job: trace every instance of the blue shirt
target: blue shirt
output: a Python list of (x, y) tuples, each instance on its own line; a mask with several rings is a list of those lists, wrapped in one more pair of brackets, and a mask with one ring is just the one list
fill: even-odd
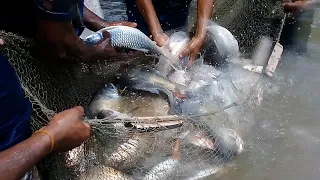
[[(72, 21), (76, 34), (81, 35), (83, 28), (83, 16), (84, 0), (55, 0), (51, 1), (47, 0), (6, 0), (1, 2), (0, 11), (0, 29), (19, 34), (19, 35), (31, 38), (35, 37), (36, 23), (37, 18), (47, 19), (54, 21)], [(7, 58), (0, 53), (0, 151), (7, 149), (31, 136), (30, 120), (32, 109), (31, 103), (24, 97), (24, 93), (15, 71), (8, 62)], [(8, 11), (11, 7), (14, 7), (15, 11)]]
[(24, 97), (24, 93), (21, 87), (20, 83), (14, 70), (10, 65), (5, 57), (0, 53), (0, 152), (26, 139), (31, 135), (30, 120), (32, 110), (31, 103)]

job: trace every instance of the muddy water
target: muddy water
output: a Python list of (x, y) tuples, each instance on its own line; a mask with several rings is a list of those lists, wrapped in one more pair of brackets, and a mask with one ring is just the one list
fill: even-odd
[(152, 96), (148, 93), (149, 94), (138, 95), (134, 95), (134, 94), (123, 97), (123, 101), (121, 101), (125, 103), (121, 103), (121, 108), (120, 106), (115, 109), (119, 111), (120, 112), (125, 112), (121, 110), (127, 110), (131, 111), (130, 113), (134, 116), (146, 117), (149, 116), (159, 116), (168, 115), (169, 108), (169, 104), (168, 103), (163, 97), (157, 96)]
[[(290, 55), (284, 55), (275, 75), (266, 91), (263, 103), (259, 108), (255, 109), (255, 115), (253, 119), (249, 119), (251, 126), (247, 126), (245, 138), (246, 144), (246, 151), (234, 160), (236, 166), (230, 169), (219, 179), (226, 180), (270, 180), (280, 179), (285, 180), (319, 179), (320, 175), (320, 162), (318, 159), (320, 151), (320, 117), (318, 113), (320, 112), (320, 98), (319, 94), (320, 88), (320, 45), (320, 34), (319, 30), (320, 24), (319, 13), (316, 13), (309, 46), (308, 54), (304, 56)], [(109, 0), (109, 3), (102, 3), (103, 9), (105, 13), (105, 18), (112, 21), (119, 20), (126, 20), (125, 7), (120, 0)], [(150, 112), (155, 107), (149, 106)]]

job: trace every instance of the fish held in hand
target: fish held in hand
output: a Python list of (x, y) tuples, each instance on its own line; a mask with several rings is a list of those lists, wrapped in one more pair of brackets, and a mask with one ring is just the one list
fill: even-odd
[[(91, 45), (98, 43), (103, 37), (103, 32), (107, 31), (108, 32), (110, 33), (111, 37), (111, 44), (113, 47), (124, 48), (140, 51), (147, 53), (152, 53), (159, 54), (171, 60), (171, 62), (170, 63), (175, 61), (176, 57), (173, 56), (166, 47), (161, 47), (157, 46), (155, 42), (151, 40), (151, 39), (138, 29), (126, 26), (111, 26), (104, 28), (91, 35), (86, 37), (84, 41)], [(176, 65), (172, 64), (170, 65), (174, 66)]]
[(171, 50), (172, 55), (176, 58), (172, 59), (166, 59), (168, 58), (164, 56), (160, 56), (159, 61), (156, 65), (157, 70), (164, 76), (166, 76), (173, 70), (171, 67), (169, 62), (167, 61), (172, 61), (172, 60), (176, 61), (173, 63), (178, 65), (178, 69), (174, 69), (177, 71), (184, 71), (188, 63), (188, 57), (184, 57), (184, 58), (180, 60), (179, 57), (180, 53), (186, 48), (190, 39), (187, 33), (183, 31), (179, 31), (174, 33), (170, 36), (170, 37), (168, 45)]

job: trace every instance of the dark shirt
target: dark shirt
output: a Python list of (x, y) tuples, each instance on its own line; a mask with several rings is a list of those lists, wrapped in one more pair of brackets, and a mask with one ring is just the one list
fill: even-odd
[(307, 10), (309, 11), (300, 12), (295, 14), (291, 17), (288, 17), (285, 22), (281, 36), (280, 40), (280, 44), (284, 45), (285, 50), (293, 51), (299, 54), (304, 54), (307, 50), (307, 46), (309, 37), (311, 33), (311, 26), (313, 22), (314, 14), (314, 10)]
[[(34, 38), (36, 31), (36, 24), (37, 18), (47, 19), (54, 21), (72, 21), (76, 32), (79, 36), (82, 31), (84, 26), (82, 21), (83, 17), (83, 7), (84, 0), (57, 0), (51, 1), (51, 5), (46, 5), (45, 0), (22, 0), (24, 1), (16, 0), (6, 0), (1, 2), (0, 11), (0, 29), (10, 32), (13, 32), (25, 37)], [(13, 10), (6, 10), (11, 9)]]
[[(45, 4), (43, 0), (25, 0), (21, 1), (13, 0), (5, 0), (1, 2), (0, 11), (0, 29), (10, 32), (16, 33), (22, 36), (31, 38), (35, 37), (36, 31), (36, 18), (40, 18), (55, 21), (72, 21), (74, 27), (77, 34), (80, 35), (82, 26), (83, 8), (83, 0), (55, 0), (50, 2), (53, 4)], [(7, 149), (28, 138), (31, 134), (30, 121), (32, 110), (31, 104), (25, 97), (19, 80), (14, 70), (8, 62), (7, 58), (0, 53), (0, 151)]]
[(31, 133), (30, 122), (31, 113), (32, 111), (31, 104), (25, 97), (19, 81), (13, 68), (9, 64), (6, 58), (0, 53), (0, 118), (0, 151), (4, 150), (24, 140), (29, 137)]
[[(158, 18), (160, 23), (163, 30), (166, 31), (178, 28), (186, 25), (188, 16), (189, 14), (189, 10), (190, 4), (192, 0), (153, 0), (152, 2), (156, 12)], [(136, 22), (138, 26), (136, 27), (146, 34), (149, 35), (151, 34), (148, 27), (147, 23), (145, 21), (136, 5), (135, 0), (125, 0), (126, 5), (127, 7), (127, 11), (128, 21), (132, 22)]]

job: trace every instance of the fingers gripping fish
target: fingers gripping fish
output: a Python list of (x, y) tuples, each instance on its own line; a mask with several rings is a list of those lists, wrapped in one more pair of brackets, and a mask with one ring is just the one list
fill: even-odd
[(144, 52), (148, 53), (152, 53), (159, 54), (165, 57), (167, 57), (166, 58), (173, 68), (177, 69), (179, 67), (172, 62), (176, 62), (177, 57), (173, 56), (169, 51), (167, 48), (157, 46), (155, 42), (151, 40), (151, 39), (138, 29), (126, 26), (110, 26), (105, 28), (104, 28), (91, 35), (86, 37), (84, 41), (91, 45), (94, 44), (98, 43), (103, 37), (103, 32), (108, 31), (111, 35), (111, 44), (113, 47), (126, 48)]

